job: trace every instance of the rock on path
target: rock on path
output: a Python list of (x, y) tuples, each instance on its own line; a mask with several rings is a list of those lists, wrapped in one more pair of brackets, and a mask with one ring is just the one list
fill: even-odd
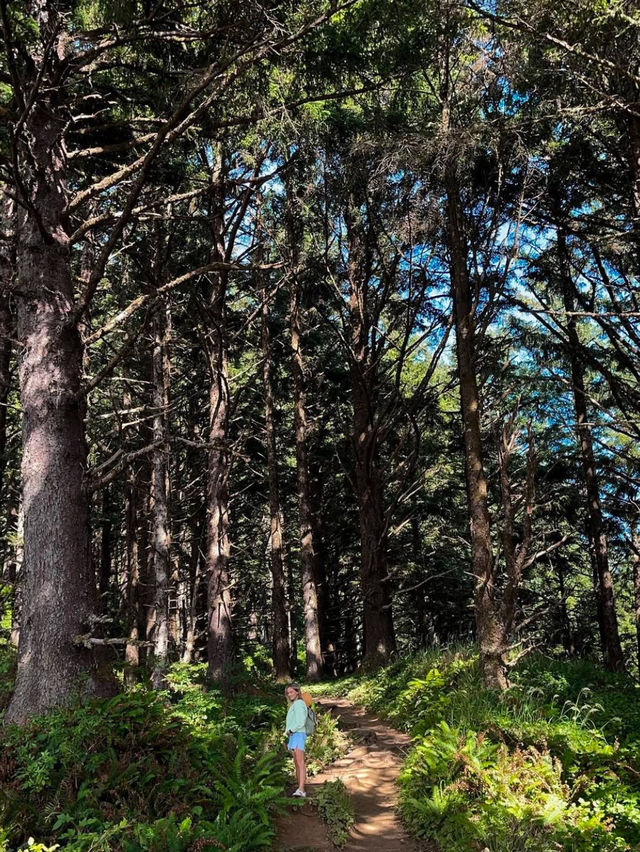
[[(307, 792), (310, 797), (324, 783), (338, 778), (343, 781), (354, 805), (356, 821), (349, 840), (344, 848), (345, 852), (417, 852), (421, 847), (407, 837), (395, 813), (398, 791), (395, 783), (410, 743), (408, 736), (389, 727), (363, 709), (344, 699), (319, 699), (316, 704), (340, 718), (340, 727), (350, 733), (356, 744), (346, 755), (307, 783)], [(328, 841), (325, 826), (312, 805), (306, 804), (278, 822), (277, 852), (331, 852), (335, 849)]]

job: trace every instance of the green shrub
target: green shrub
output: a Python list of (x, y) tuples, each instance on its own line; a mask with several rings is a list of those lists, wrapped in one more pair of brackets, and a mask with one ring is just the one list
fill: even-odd
[(350, 678), (341, 690), (414, 736), (414, 743), (400, 778), (400, 813), (412, 833), (435, 841), (448, 852), (549, 852), (555, 850), (618, 852), (640, 848), (640, 713), (638, 686), (623, 676), (610, 674), (586, 662), (557, 662), (533, 656), (524, 660), (513, 672), (513, 685), (503, 695), (483, 688), (477, 660), (467, 649), (443, 654), (431, 652), (399, 661), (376, 676)]
[[(272, 814), (284, 806), (284, 755), (264, 747), (274, 718), (282, 709), (253, 698), (238, 702), (239, 719), (222, 703), (219, 694), (203, 692), (195, 677), (176, 670), (170, 683), (175, 704), (169, 703), (169, 694), (157, 695), (138, 690), (107, 701), (95, 701), (84, 707), (62, 710), (32, 721), (23, 729), (12, 727), (2, 731), (0, 770), (0, 825), (5, 826), (6, 848), (15, 848), (33, 836), (45, 844), (60, 843), (63, 848), (75, 852), (106, 850), (188, 850), (196, 840), (215, 840), (236, 851), (268, 848), (273, 835)], [(244, 845), (231, 842), (241, 836)]]
[(330, 763), (345, 754), (348, 748), (348, 739), (339, 729), (337, 720), (328, 713), (320, 711), (316, 714), (318, 721), (316, 731), (307, 739), (306, 750), (306, 763), (308, 775), (313, 775), (320, 771)]
[(313, 802), (327, 826), (329, 840), (335, 847), (342, 848), (349, 838), (349, 832), (355, 821), (354, 809), (344, 784), (339, 778), (334, 781), (324, 783), (314, 796)]

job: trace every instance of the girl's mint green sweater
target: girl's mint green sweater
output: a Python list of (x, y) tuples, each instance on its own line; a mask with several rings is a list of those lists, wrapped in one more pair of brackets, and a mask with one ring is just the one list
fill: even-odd
[(307, 707), (304, 700), (298, 698), (289, 707), (286, 718), (286, 733), (305, 732), (305, 724), (307, 716)]

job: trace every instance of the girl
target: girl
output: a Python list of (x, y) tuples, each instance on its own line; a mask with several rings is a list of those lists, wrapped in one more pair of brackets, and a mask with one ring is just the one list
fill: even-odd
[(298, 786), (292, 796), (301, 797), (306, 797), (305, 787), (306, 777), (305, 754), (305, 746), (307, 735), (305, 731), (305, 725), (307, 717), (307, 706), (301, 695), (300, 685), (296, 683), (289, 683), (285, 689), (285, 695), (289, 702), (289, 706), (286, 718), (286, 734), (288, 738), (287, 748), (292, 752), (294, 761)]

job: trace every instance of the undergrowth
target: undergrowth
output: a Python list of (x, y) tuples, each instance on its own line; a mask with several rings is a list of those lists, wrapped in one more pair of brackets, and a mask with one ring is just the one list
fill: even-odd
[[(284, 791), (291, 762), (285, 749), (283, 731), (285, 707), (280, 688), (255, 688), (230, 700), (218, 691), (204, 689), (205, 666), (175, 665), (168, 674), (169, 689), (161, 694), (138, 688), (113, 698), (55, 712), (30, 722), (25, 728), (9, 727), (0, 732), (0, 850), (30, 850), (37, 852), (56, 847), (73, 852), (185, 852), (192, 849), (218, 848), (233, 852), (269, 849), (273, 839), (273, 817), (285, 808)], [(311, 751), (317, 766), (339, 746), (334, 722), (320, 715), (319, 733), (313, 737)]]
[(338, 690), (413, 735), (413, 745), (400, 779), (400, 813), (411, 833), (436, 842), (447, 852), (549, 852), (555, 850), (618, 852), (640, 849), (640, 689), (626, 677), (610, 674), (585, 662), (558, 662), (533, 656), (521, 662), (513, 673), (513, 686), (502, 695), (483, 688), (475, 655), (465, 651), (448, 655), (434, 652), (399, 661), (373, 676), (351, 678), (341, 683)]
[(318, 810), (327, 827), (328, 838), (333, 845), (339, 848), (343, 848), (349, 838), (349, 832), (355, 821), (354, 808), (345, 786), (339, 778), (331, 782), (327, 782), (315, 793), (312, 801)]

